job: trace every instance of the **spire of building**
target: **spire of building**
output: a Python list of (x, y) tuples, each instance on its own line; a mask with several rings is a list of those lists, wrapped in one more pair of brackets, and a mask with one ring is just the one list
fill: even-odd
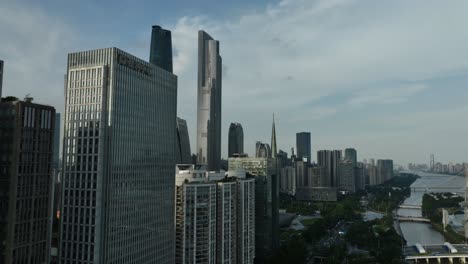
[(274, 112), (273, 114), (272, 132), (271, 141), (271, 154), (272, 158), (276, 158), (277, 154), (276, 136), (275, 125)]

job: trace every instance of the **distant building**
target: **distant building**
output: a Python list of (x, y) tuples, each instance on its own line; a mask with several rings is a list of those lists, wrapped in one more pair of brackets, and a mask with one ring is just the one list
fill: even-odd
[(209, 171), (219, 171), (221, 164), (221, 125), (222, 81), (222, 60), (220, 54), (219, 41), (215, 40), (204, 31), (198, 31), (198, 92), (197, 115), (197, 147), (196, 151), (198, 160), (197, 164), (207, 164)]
[(365, 189), (366, 181), (364, 164), (363, 163), (359, 163), (358, 162), (357, 167), (354, 168), (355, 180), (355, 185), (356, 191), (364, 190)]
[(3, 79), (4, 63), (1, 59), (0, 62), (0, 100), (2, 96), (2, 91)]
[(67, 68), (63, 157), (63, 190), (61, 228), (60, 263), (122, 263), (137, 259), (141, 263), (174, 263), (174, 206), (176, 143), (177, 76), (167, 71), (116, 48), (107, 48), (68, 54)]
[(308, 168), (308, 179), (309, 177), (308, 184), (309, 182), (308, 186), (315, 187), (327, 187), (327, 178), (325, 174), (325, 169), (321, 167), (316, 166), (312, 167), (312, 166)]
[(275, 170), (273, 158), (229, 158), (229, 170), (245, 169), (247, 173), (255, 176), (255, 248), (256, 246), (255, 253), (256, 259), (263, 260), (270, 256), (279, 245), (279, 219), (274, 212), (274, 211), (278, 212), (278, 201), (277, 197), (274, 197), (277, 192), (276, 188), (277, 184), (277, 175), (274, 174)]
[(332, 182), (332, 186), (334, 187), (338, 187), (339, 168), (339, 162), (341, 161), (342, 157), (342, 151), (340, 150), (333, 150), (331, 153), (331, 165), (332, 170), (331, 172)]
[(310, 163), (311, 161), (311, 133), (309, 132), (298, 132), (300, 133), (296, 133), (296, 142), (297, 158), (302, 160), (307, 158), (307, 162)]
[(172, 52), (172, 46), (171, 31), (161, 28), (160, 26), (154, 25), (152, 29), (150, 53), (150, 63), (154, 65), (171, 73), (173, 73)]
[(379, 183), (380, 184), (393, 178), (393, 160), (387, 159), (383, 160), (377, 160), (377, 168)]
[(380, 181), (378, 175), (376, 164), (374, 159), (370, 159), (369, 161), (368, 170), (369, 180), (369, 184), (370, 186), (374, 186), (380, 184)]
[(236, 154), (243, 154), (244, 152), (244, 135), (242, 125), (239, 123), (231, 123), (229, 128), (228, 141), (228, 157), (233, 157), (235, 153)]
[(271, 140), (271, 156), (272, 158), (276, 158), (277, 156), (277, 150), (276, 135), (276, 131), (275, 124), (274, 113), (273, 115), (272, 129)]
[(308, 187), (298, 187), (296, 193), (296, 199), (302, 201), (315, 201), (336, 202), (337, 200), (337, 189), (333, 187), (312, 187), (306, 186)]
[(339, 174), (338, 181), (338, 190), (342, 191), (346, 191), (352, 193), (356, 191), (355, 183), (356, 181), (355, 176), (355, 172), (353, 162), (350, 160), (343, 160), (339, 162), (338, 176)]
[(292, 195), (295, 195), (296, 189), (296, 171), (295, 167), (291, 166), (287, 166), (280, 169), (279, 177), (280, 187), (280, 192), (285, 193)]
[(187, 124), (186, 120), (177, 117), (176, 132), (177, 132), (176, 139), (176, 163), (179, 164), (192, 164), (192, 160), (190, 146), (189, 136), (188, 131)]
[(271, 158), (271, 150), (270, 146), (266, 143), (263, 143), (259, 141), (257, 141), (256, 144), (256, 158)]
[(309, 182), (308, 173), (308, 168), (309, 163), (306, 161), (301, 161), (297, 160), (295, 164), (296, 173), (297, 183), (296, 181), (297, 187), (310, 186)]
[(333, 185), (332, 172), (333, 168), (332, 163), (332, 152), (329, 150), (320, 150), (318, 151), (317, 152), (317, 164), (318, 166), (323, 168), (325, 176), (326, 182), (325, 180), (324, 185), (328, 187), (332, 187)]
[(350, 160), (353, 164), (354, 167), (358, 166), (357, 165), (357, 151), (353, 148), (346, 148), (345, 151), (345, 158), (346, 160)]
[(53, 159), (55, 131), (55, 111), (53, 107), (33, 103), (26, 101), (9, 101), (3, 100), (0, 104), (0, 147), (1, 151), (0, 168), (0, 263), (50, 263), (51, 230), (53, 171)]

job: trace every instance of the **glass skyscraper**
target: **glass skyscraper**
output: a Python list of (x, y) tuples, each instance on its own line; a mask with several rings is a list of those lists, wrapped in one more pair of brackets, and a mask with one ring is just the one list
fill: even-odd
[(197, 117), (197, 163), (207, 165), (209, 171), (219, 171), (221, 163), (221, 125), (222, 73), (222, 60), (219, 54), (219, 41), (215, 40), (204, 31), (198, 31), (198, 94)]
[(172, 52), (172, 48), (171, 31), (163, 29), (159, 26), (156, 25), (152, 27), (151, 43), (150, 52), (150, 63), (159, 67), (171, 73), (173, 72)]
[(300, 132), (296, 134), (296, 140), (297, 158), (303, 160), (305, 157), (310, 164), (311, 158), (311, 136), (310, 132)]
[(174, 263), (174, 210), (176, 130), (177, 76), (116, 48), (107, 48), (69, 54), (66, 83), (63, 159), (63, 178), (60, 259), (61, 263)]
[(228, 157), (233, 157), (235, 153), (236, 154), (243, 154), (244, 152), (244, 135), (242, 125), (239, 123), (231, 123), (229, 128), (228, 137)]

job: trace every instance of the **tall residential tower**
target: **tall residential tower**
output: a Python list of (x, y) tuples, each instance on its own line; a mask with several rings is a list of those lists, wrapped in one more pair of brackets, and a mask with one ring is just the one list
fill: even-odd
[(209, 171), (217, 171), (220, 169), (221, 157), (221, 111), (222, 89), (222, 60), (219, 54), (219, 41), (215, 40), (204, 31), (198, 31), (198, 95), (197, 118), (197, 149), (196, 151), (198, 164), (206, 164)]

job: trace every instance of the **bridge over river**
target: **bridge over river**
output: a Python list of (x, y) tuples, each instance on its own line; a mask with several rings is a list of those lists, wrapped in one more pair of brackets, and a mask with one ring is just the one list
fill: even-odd
[(430, 220), (422, 217), (406, 216), (396, 215), (395, 219), (401, 222), (417, 222), (430, 223)]
[(425, 245), (423, 246), (419, 244), (404, 247), (403, 252), (406, 263), (468, 263), (468, 244), (455, 244), (445, 243), (441, 245)]

